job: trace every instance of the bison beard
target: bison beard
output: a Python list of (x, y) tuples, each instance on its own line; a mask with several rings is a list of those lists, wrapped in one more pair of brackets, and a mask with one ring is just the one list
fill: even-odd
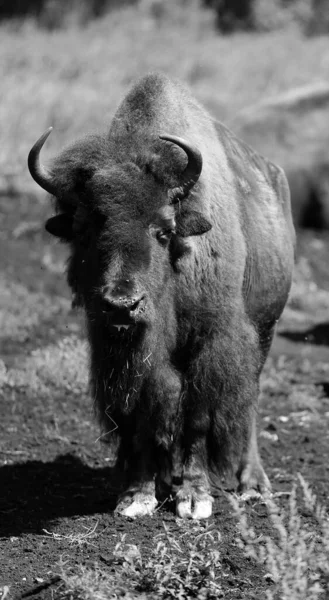
[(229, 469), (236, 471), (240, 492), (255, 489), (263, 494), (271, 488), (257, 452), (256, 417), (259, 377), (271, 344), (275, 325), (285, 305), (290, 288), (294, 257), (294, 238), (287, 181), (281, 169), (253, 152), (220, 123), (216, 123), (185, 89), (161, 75), (148, 75), (136, 84), (117, 111), (107, 135), (89, 137), (64, 150), (48, 171), (39, 161), (40, 150), (51, 130), (42, 135), (29, 154), (29, 170), (38, 184), (56, 197), (57, 215), (48, 220), (46, 230), (71, 245), (68, 279), (76, 304), (85, 308), (91, 354), (91, 380), (96, 410), (103, 429), (103, 439), (112, 445), (120, 471), (125, 473), (125, 487), (115, 510), (124, 515), (134, 517), (153, 513), (161, 494), (176, 496), (176, 515), (186, 518), (208, 518), (212, 511), (212, 486)]

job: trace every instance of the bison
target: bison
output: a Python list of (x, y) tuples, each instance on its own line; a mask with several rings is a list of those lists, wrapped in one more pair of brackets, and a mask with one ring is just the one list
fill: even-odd
[(265, 493), (271, 486), (259, 459), (255, 425), (260, 374), (269, 350), (275, 327), (288, 297), (294, 260), (294, 237), (288, 185), (283, 170), (257, 154), (205, 111), (183, 86), (160, 74), (149, 74), (136, 83), (118, 109), (106, 134), (87, 136), (64, 150), (47, 169), (38, 157), (51, 128), (40, 137), (29, 154), (28, 165), (33, 179), (56, 199), (57, 214), (46, 221), (46, 230), (69, 244), (68, 280), (76, 304), (85, 310), (90, 351), (91, 383), (96, 410), (106, 438), (116, 450), (117, 463), (126, 476), (126, 487), (115, 508), (120, 514), (132, 517), (153, 513), (161, 491), (175, 495), (177, 516), (202, 520), (212, 514), (212, 487), (228, 468), (236, 473), (240, 491), (255, 489)]

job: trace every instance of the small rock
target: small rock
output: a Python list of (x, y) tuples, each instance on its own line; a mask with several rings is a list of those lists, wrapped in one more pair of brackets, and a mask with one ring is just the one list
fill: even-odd
[(279, 439), (277, 434), (269, 432), (269, 431), (264, 430), (260, 432), (259, 436), (269, 440), (273, 442), (277, 442), (278, 440)]

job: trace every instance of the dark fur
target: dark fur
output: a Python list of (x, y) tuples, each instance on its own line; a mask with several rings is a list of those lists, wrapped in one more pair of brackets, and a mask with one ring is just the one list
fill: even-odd
[[(108, 440), (120, 439), (120, 456), (129, 465), (131, 488), (167, 467), (173, 476), (194, 478), (202, 487), (209, 469), (219, 474), (234, 464), (238, 468), (241, 457), (248, 449), (251, 425), (257, 400), (259, 376), (270, 346), (275, 324), (284, 307), (291, 283), (294, 237), (287, 184), (283, 171), (252, 151), (221, 124), (215, 122), (181, 86), (160, 75), (148, 75), (136, 84), (118, 109), (107, 135), (89, 137), (68, 148), (55, 160), (52, 168), (58, 187), (57, 207), (59, 215), (48, 222), (48, 231), (70, 242), (72, 251), (68, 271), (68, 280), (76, 299), (86, 310), (91, 351), (91, 374), (97, 411)], [(108, 286), (113, 287), (118, 280), (127, 282), (127, 294), (146, 293), (147, 302), (144, 316), (133, 331), (115, 334), (102, 310), (103, 290)], [(165, 133), (181, 136), (196, 146), (203, 155), (203, 170), (200, 179), (187, 198), (172, 206), (170, 190), (179, 184), (179, 177), (186, 164), (185, 152), (158, 138)]]

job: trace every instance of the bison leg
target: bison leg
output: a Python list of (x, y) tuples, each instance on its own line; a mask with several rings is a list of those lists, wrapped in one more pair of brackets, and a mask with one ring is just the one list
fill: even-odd
[(248, 442), (242, 453), (239, 467), (237, 473), (237, 477), (239, 482), (238, 491), (241, 493), (247, 493), (251, 490), (255, 490), (262, 494), (268, 493), (271, 489), (271, 485), (267, 476), (262, 466), (258, 450), (256, 427), (256, 415), (254, 410), (251, 420)]
[(202, 457), (206, 457), (206, 438), (201, 437), (198, 441), (194, 443), (190, 451), (190, 455), (183, 468), (183, 481), (182, 485), (178, 490), (176, 494), (176, 512), (177, 516), (183, 518), (202, 519), (206, 519), (210, 517), (212, 513), (212, 507), (213, 499), (210, 493), (210, 486), (205, 466), (204, 468)]
[(128, 458), (128, 478), (129, 484), (126, 490), (119, 499), (116, 507), (115, 512), (124, 516), (133, 518), (153, 514), (157, 505), (157, 501), (155, 495), (155, 468), (152, 451), (150, 447), (146, 447), (143, 451), (138, 452), (136, 456)]

